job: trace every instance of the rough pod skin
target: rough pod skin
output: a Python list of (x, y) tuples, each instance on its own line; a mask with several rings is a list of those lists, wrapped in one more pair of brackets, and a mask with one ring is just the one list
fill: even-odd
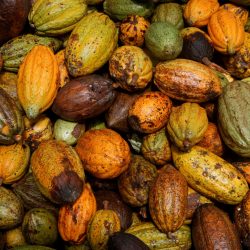
[(94, 176), (101, 179), (112, 179), (118, 176), (128, 168), (131, 158), (130, 153), (130, 149), (128, 143), (116, 132), (110, 129), (100, 129), (96, 130), (89, 130), (77, 140), (76, 150), (79, 156), (82, 161), (84, 169), (90, 173)]
[(152, 133), (157, 131), (166, 125), (170, 114), (172, 106), (172, 102), (169, 97), (159, 91), (150, 91), (140, 95), (135, 101), (129, 110), (128, 119), (129, 124), (132, 128), (132, 129), (141, 133)]
[(109, 79), (99, 75), (94, 74), (77, 78), (74, 79), (61, 88), (56, 97), (52, 107), (52, 111), (63, 119), (76, 122), (81, 121), (88, 118), (92, 118), (102, 113), (108, 109), (111, 105), (116, 97), (116, 93), (112, 85), (114, 83)]
[(154, 82), (159, 89), (165, 94), (174, 99), (191, 102), (196, 102), (198, 103), (207, 101), (215, 98), (221, 94), (222, 90), (219, 78), (216, 75), (209, 67), (197, 62), (191, 60), (185, 59), (176, 59), (170, 61), (162, 62), (156, 65), (155, 73)]
[(127, 170), (119, 176), (118, 181), (118, 188), (123, 200), (131, 206), (136, 206), (140, 207), (147, 204), (148, 202), (149, 190), (152, 183), (157, 175), (157, 170), (155, 166), (149, 162), (145, 160), (142, 156), (138, 155), (134, 155)]
[(104, 209), (106, 210), (98, 210), (95, 214), (90, 222), (89, 222), (87, 234), (87, 238), (92, 250), (106, 250), (107, 248), (107, 244), (109, 237), (115, 233), (115, 232), (119, 232), (121, 229), (120, 220), (116, 212), (112, 210), (108, 210)]
[(22, 177), (25, 173), (27, 169), (30, 157), (30, 150), (29, 146), (26, 145), (21, 143), (5, 146), (3, 145), (0, 146), (0, 183), (1, 181), (5, 184), (9, 184), (13, 183), (22, 178)]
[(235, 208), (234, 217), (234, 222), (235, 220), (236, 227), (240, 235), (243, 245), (249, 249), (250, 245), (250, 193), (249, 191), (241, 203)]
[(144, 158), (149, 161), (153, 164), (158, 165), (164, 165), (169, 161), (171, 160), (171, 153), (170, 144), (168, 139), (166, 135), (166, 131), (164, 127), (162, 129), (154, 133), (149, 134), (143, 137), (141, 149), (141, 152)]
[(71, 76), (75, 77), (90, 74), (100, 68), (108, 61), (110, 57), (117, 45), (118, 37), (118, 30), (116, 27), (114, 22), (108, 16), (103, 13), (99, 13), (95, 11), (84, 16), (74, 29), (71, 34), (68, 40), (65, 54), (67, 67)]
[(189, 26), (202, 27), (207, 25), (210, 17), (214, 13), (219, 9), (220, 5), (218, 1), (216, 0), (190, 0), (185, 7), (184, 12), (184, 17)]
[(74, 149), (62, 141), (51, 140), (47, 140), (42, 142), (38, 147), (36, 151), (32, 154), (31, 161), (31, 166), (33, 175), (38, 186), (43, 195), (44, 195), (48, 198), (53, 202), (61, 204), (70, 203), (74, 202), (81, 194), (83, 189), (84, 181), (84, 171), (80, 160), (77, 154)]
[(180, 228), (184, 222), (186, 214), (188, 189), (187, 183), (183, 175), (172, 166), (170, 165), (165, 165), (159, 172), (159, 174), (152, 185), (149, 195), (149, 208), (152, 219), (160, 231), (165, 233), (174, 232)]
[(34, 119), (40, 114), (49, 108), (53, 102), (57, 94), (58, 86), (59, 88), (58, 80), (59, 74), (59, 70), (56, 58), (52, 51), (49, 47), (41, 45), (37, 45), (27, 54), (22, 63), (19, 70), (18, 75), (17, 91), (20, 102), (28, 118)]
[(208, 120), (207, 115), (205, 109), (200, 106), (196, 103), (185, 103), (175, 108), (174, 108), (170, 115), (167, 127), (168, 134), (176, 146), (182, 150), (185, 151), (189, 150), (190, 148), (202, 139), (207, 129), (208, 125)]
[(122, 21), (122, 22), (119, 29), (119, 38), (124, 45), (129, 45), (141, 47), (144, 43), (144, 39), (146, 30), (147, 30), (150, 25), (150, 24), (144, 17), (137, 15), (131, 15)]
[(206, 149), (195, 145), (191, 149), (189, 152), (185, 152), (179, 151), (176, 147), (172, 146), (172, 156), (175, 167), (184, 175), (190, 187), (205, 196), (226, 204), (236, 204), (240, 203), (246, 194), (248, 190), (248, 185), (244, 177), (235, 167), (218, 156), (214, 154)]
[(16, 37), (23, 29), (26, 22), (26, 19), (28, 15), (30, 5), (30, 1), (28, 0), (1, 0), (0, 3), (0, 28), (1, 32), (0, 33), (0, 45), (5, 42), (11, 38)]
[(115, 50), (115, 51), (112, 55), (109, 61), (109, 71), (111, 75), (116, 81), (117, 84), (122, 88), (129, 91), (134, 91), (145, 88), (152, 78), (153, 72), (152, 62), (142, 49), (135, 46), (122, 46)]
[(244, 43), (245, 36), (244, 27), (239, 18), (229, 11), (225, 9), (221, 9), (214, 13), (209, 20), (208, 25), (208, 33), (213, 43), (214, 48), (221, 53), (231, 55), (238, 51)]
[(241, 250), (241, 246), (239, 238), (237, 232), (234, 227), (227, 214), (223, 211), (216, 207), (212, 204), (205, 204), (197, 208), (193, 218), (192, 229), (192, 233), (193, 243), (196, 250), (205, 250), (203, 249), (209, 250), (220, 249), (237, 250)]
[(59, 233), (64, 241), (75, 244), (79, 244), (83, 243), (86, 237), (88, 224), (93, 216), (96, 212), (96, 202), (95, 197), (93, 193), (89, 184), (87, 183), (85, 186), (83, 191), (80, 197), (71, 205), (66, 205), (61, 207), (59, 211), (58, 224)]

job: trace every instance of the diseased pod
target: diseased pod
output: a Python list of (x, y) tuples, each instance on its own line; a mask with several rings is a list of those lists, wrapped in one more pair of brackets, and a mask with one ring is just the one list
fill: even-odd
[(250, 249), (250, 14), (250, 0), (16, 0), (0, 0), (0, 250), (222, 250), (241, 250)]

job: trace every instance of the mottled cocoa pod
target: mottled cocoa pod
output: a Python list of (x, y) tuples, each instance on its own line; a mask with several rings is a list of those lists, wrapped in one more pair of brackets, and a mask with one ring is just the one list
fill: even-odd
[(95, 191), (95, 195), (97, 204), (97, 210), (104, 209), (109, 209), (115, 211), (120, 219), (121, 225), (121, 230), (125, 230), (131, 225), (132, 221), (132, 211), (129, 206), (124, 203), (119, 194), (112, 191), (104, 190), (100, 190), (96, 192)]
[(61, 88), (57, 95), (52, 107), (52, 111), (63, 119), (71, 121), (79, 122), (85, 119), (95, 117), (108, 109), (114, 100), (116, 95), (115, 89), (112, 87), (113, 82), (109, 79), (99, 75), (93, 74), (73, 79), (68, 83)]
[(223, 211), (212, 204), (205, 204), (199, 207), (198, 207), (195, 213), (193, 218), (192, 229), (192, 235), (194, 246), (196, 250), (205, 250), (203, 249), (210, 250), (219, 249), (236, 250), (240, 250), (241, 248), (240, 240), (236, 230), (234, 226), (230, 220), (228, 215)]
[(180, 228), (183, 224), (186, 216), (187, 203), (188, 187), (186, 180), (182, 174), (171, 165), (165, 165), (165, 166), (159, 170), (159, 174), (155, 180), (150, 190), (149, 199), (149, 207), (151, 216), (153, 221), (156, 225), (160, 231), (165, 233), (174, 232)]
[(157, 175), (157, 170), (155, 166), (149, 162), (145, 160), (142, 156), (138, 155), (134, 155), (130, 163), (128, 170), (121, 174), (118, 179), (118, 185), (119, 191), (124, 201), (130, 205), (135, 207), (139, 206), (140, 207), (147, 204), (148, 201), (149, 189), (152, 183)]
[(234, 217), (236, 227), (240, 235), (240, 237), (244, 246), (248, 249), (250, 249), (250, 193), (249, 190), (247, 194), (241, 203), (235, 208)]
[(129, 110), (132, 105), (137, 97), (138, 97), (138, 94), (119, 93), (116, 98), (115, 100), (109, 109), (106, 113), (106, 122), (108, 127), (112, 129), (118, 130), (122, 132), (129, 132), (129, 126), (128, 121), (127, 119)]

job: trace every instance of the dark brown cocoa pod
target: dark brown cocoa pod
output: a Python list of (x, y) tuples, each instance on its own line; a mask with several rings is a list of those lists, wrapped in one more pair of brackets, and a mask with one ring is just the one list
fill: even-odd
[(127, 233), (119, 232), (118, 233), (114, 233), (113, 235), (109, 237), (108, 244), (108, 250), (148, 250), (150, 249), (145, 243), (135, 236), (131, 234)]
[(12, 38), (17, 36), (23, 29), (25, 25), (29, 11), (31, 5), (29, 0), (1, 0), (0, 3), (0, 31), (1, 29), (0, 36), (0, 45)]
[(104, 190), (100, 190), (96, 192), (95, 191), (95, 196), (97, 204), (97, 210), (104, 209), (109, 209), (115, 211), (120, 219), (121, 225), (121, 230), (125, 230), (131, 225), (132, 221), (132, 212), (131, 208), (125, 204), (119, 195), (119, 194), (112, 191)]
[(205, 204), (199, 207), (198, 207), (194, 215), (192, 223), (192, 237), (194, 246), (196, 250), (205, 250), (203, 249), (210, 250), (218, 249), (237, 250), (241, 250), (241, 245), (240, 240), (236, 230), (234, 226), (230, 220), (228, 215), (223, 211), (212, 204)]
[(135, 207), (139, 206), (140, 207), (148, 203), (149, 189), (152, 183), (157, 175), (157, 170), (155, 166), (149, 162), (145, 160), (142, 156), (138, 155), (134, 155), (128, 169), (118, 177), (118, 188), (120, 193), (123, 200), (130, 205)]
[(100, 179), (93, 176), (89, 174), (89, 176), (87, 173), (87, 178), (89, 183), (90, 183), (92, 190), (96, 191), (95, 192), (99, 190), (105, 190), (116, 191), (117, 189), (117, 183), (116, 179)]
[(52, 107), (52, 111), (60, 117), (66, 120), (78, 122), (82, 121), (88, 118), (92, 118), (97, 116), (105, 111), (110, 107), (114, 100), (116, 96), (116, 92), (113, 86), (113, 82), (109, 79), (102, 76), (95, 74), (84, 76), (72, 80), (61, 88), (57, 95), (55, 99)]
[(151, 216), (153, 221), (157, 227), (161, 232), (167, 233), (174, 232), (180, 228), (183, 224), (186, 217), (187, 202), (188, 188), (187, 182), (183, 175), (171, 165), (169, 164), (163, 167), (158, 171), (158, 175), (155, 180), (150, 190), (149, 197), (149, 207)]
[(234, 214), (234, 218), (236, 226), (237, 229), (240, 235), (241, 241), (242, 239), (242, 244), (248, 249), (250, 249), (250, 191), (248, 191), (248, 193), (240, 204), (236, 206)]
[(127, 119), (129, 110), (132, 105), (137, 97), (138, 97), (138, 94), (128, 94), (120, 92), (117, 96), (115, 100), (109, 109), (106, 113), (106, 122), (108, 127), (123, 132), (129, 132), (129, 126), (128, 121)]
[(182, 51), (179, 57), (188, 59), (200, 62), (202, 63), (205, 57), (206, 58), (210, 61), (213, 57), (214, 50), (213, 45), (211, 40), (207, 34), (201, 30), (195, 27), (190, 27), (183, 29), (181, 32), (183, 39), (183, 44)]

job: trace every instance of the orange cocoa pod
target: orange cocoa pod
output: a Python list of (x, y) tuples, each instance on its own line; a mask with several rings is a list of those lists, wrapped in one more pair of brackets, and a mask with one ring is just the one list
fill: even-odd
[(93, 216), (96, 212), (96, 200), (91, 188), (88, 182), (85, 186), (83, 191), (80, 197), (71, 205), (66, 205), (61, 207), (59, 211), (58, 224), (58, 229), (61, 237), (65, 241), (69, 242), (73, 244), (79, 244), (83, 243), (87, 235), (87, 228), (90, 221)]
[(128, 143), (116, 132), (110, 129), (89, 130), (78, 139), (76, 147), (76, 150), (82, 161), (84, 169), (94, 176), (101, 179), (112, 179), (118, 176), (128, 168), (131, 159), (130, 150)]
[(59, 85), (58, 83), (59, 71), (58, 64), (55, 56), (50, 48), (46, 46), (41, 45), (37, 45), (27, 54), (22, 63), (18, 72), (18, 76), (17, 91), (19, 100), (28, 118), (35, 119), (40, 114), (49, 108), (53, 102), (56, 96)]
[(216, 12), (219, 8), (219, 4), (218, 0), (189, 0), (184, 9), (184, 17), (187, 23), (191, 26), (197, 27), (201, 27), (206, 26), (212, 14)]

